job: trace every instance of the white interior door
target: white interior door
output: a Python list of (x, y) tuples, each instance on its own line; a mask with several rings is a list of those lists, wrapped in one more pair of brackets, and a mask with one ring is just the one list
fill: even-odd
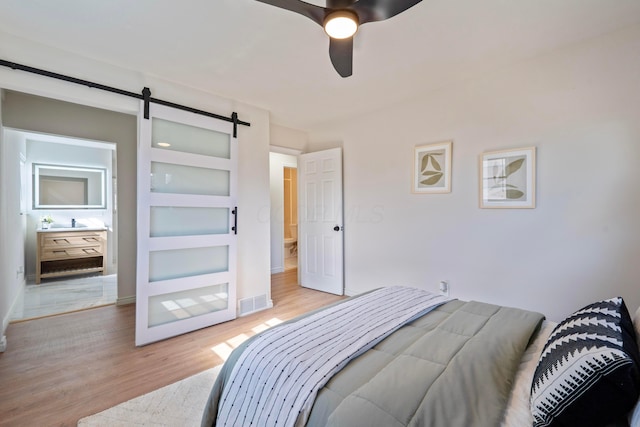
[(300, 259), (300, 284), (305, 287), (339, 295), (344, 294), (343, 273), (343, 207), (342, 184), (342, 153), (340, 148), (300, 155), (298, 162), (299, 203), (301, 208), (299, 212), (298, 252)]
[(232, 136), (233, 125), (227, 122), (151, 103), (149, 120), (139, 116), (137, 273), (136, 300), (136, 345), (142, 345), (236, 318), (236, 244), (237, 140)]

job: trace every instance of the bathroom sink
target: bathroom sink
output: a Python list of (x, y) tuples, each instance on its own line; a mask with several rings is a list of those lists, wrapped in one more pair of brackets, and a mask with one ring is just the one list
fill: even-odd
[(85, 228), (88, 226), (87, 225), (79, 223), (76, 223), (75, 227), (72, 227), (71, 224), (64, 224), (56, 223), (52, 223), (49, 228), (54, 229), (58, 229), (62, 228), (66, 229), (71, 228)]

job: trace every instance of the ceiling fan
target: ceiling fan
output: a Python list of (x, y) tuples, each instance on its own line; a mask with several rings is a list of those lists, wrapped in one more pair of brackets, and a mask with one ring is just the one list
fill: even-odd
[(386, 20), (406, 10), (420, 2), (422, 0), (326, 0), (326, 7), (317, 6), (301, 0), (256, 0), (268, 4), (300, 14), (310, 19), (323, 27), (330, 38), (329, 54), (332, 63), (337, 72), (343, 77), (352, 76), (353, 38), (359, 26), (371, 22)]

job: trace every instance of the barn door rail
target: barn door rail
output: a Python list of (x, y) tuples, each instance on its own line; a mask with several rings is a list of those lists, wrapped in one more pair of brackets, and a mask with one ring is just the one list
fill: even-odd
[(141, 93), (132, 92), (90, 81), (21, 64), (0, 59), (0, 65), (8, 67), (14, 70), (18, 70), (52, 78), (98, 89), (117, 94), (134, 98), (144, 101), (144, 118), (149, 119), (149, 105), (151, 102), (170, 107), (206, 116), (233, 123), (233, 136), (237, 138), (237, 125), (250, 126), (249, 122), (242, 121), (238, 119), (238, 114), (235, 112), (229, 117), (186, 106), (168, 101), (166, 101), (151, 97), (151, 90), (146, 86)]

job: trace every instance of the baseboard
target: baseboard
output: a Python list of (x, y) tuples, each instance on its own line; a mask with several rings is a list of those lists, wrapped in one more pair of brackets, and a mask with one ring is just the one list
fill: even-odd
[(358, 294), (354, 291), (346, 287), (344, 289), (344, 293), (345, 295), (350, 297)]
[(117, 298), (116, 302), (116, 306), (126, 305), (135, 303), (136, 301), (136, 297), (135, 295), (131, 295), (133, 296), (121, 297)]
[(7, 339), (5, 334), (9, 324), (16, 305), (21, 298), (23, 298), (25, 283), (23, 279), (20, 290), (14, 299), (8, 311), (8, 312), (2, 320), (1, 328), (0, 333), (0, 353), (6, 352), (7, 347)]
[[(6, 338), (5, 337), (5, 333), (10, 321), (12, 311), (10, 310), (8, 314), (2, 319), (2, 326), (1, 324), (2, 329), (0, 331), (0, 340), (4, 338)], [(5, 339), (5, 343), (6, 343), (6, 339)]]
[(8, 311), (8, 312), (2, 320), (2, 326), (1, 324), (2, 329), (0, 331), (0, 337), (4, 336), (5, 333), (15, 309), (19, 301), (24, 298), (24, 294), (26, 282), (23, 280), (20, 286), (20, 290), (19, 291), (12, 302)]
[(281, 273), (285, 271), (284, 267), (275, 267), (271, 269), (271, 274)]

